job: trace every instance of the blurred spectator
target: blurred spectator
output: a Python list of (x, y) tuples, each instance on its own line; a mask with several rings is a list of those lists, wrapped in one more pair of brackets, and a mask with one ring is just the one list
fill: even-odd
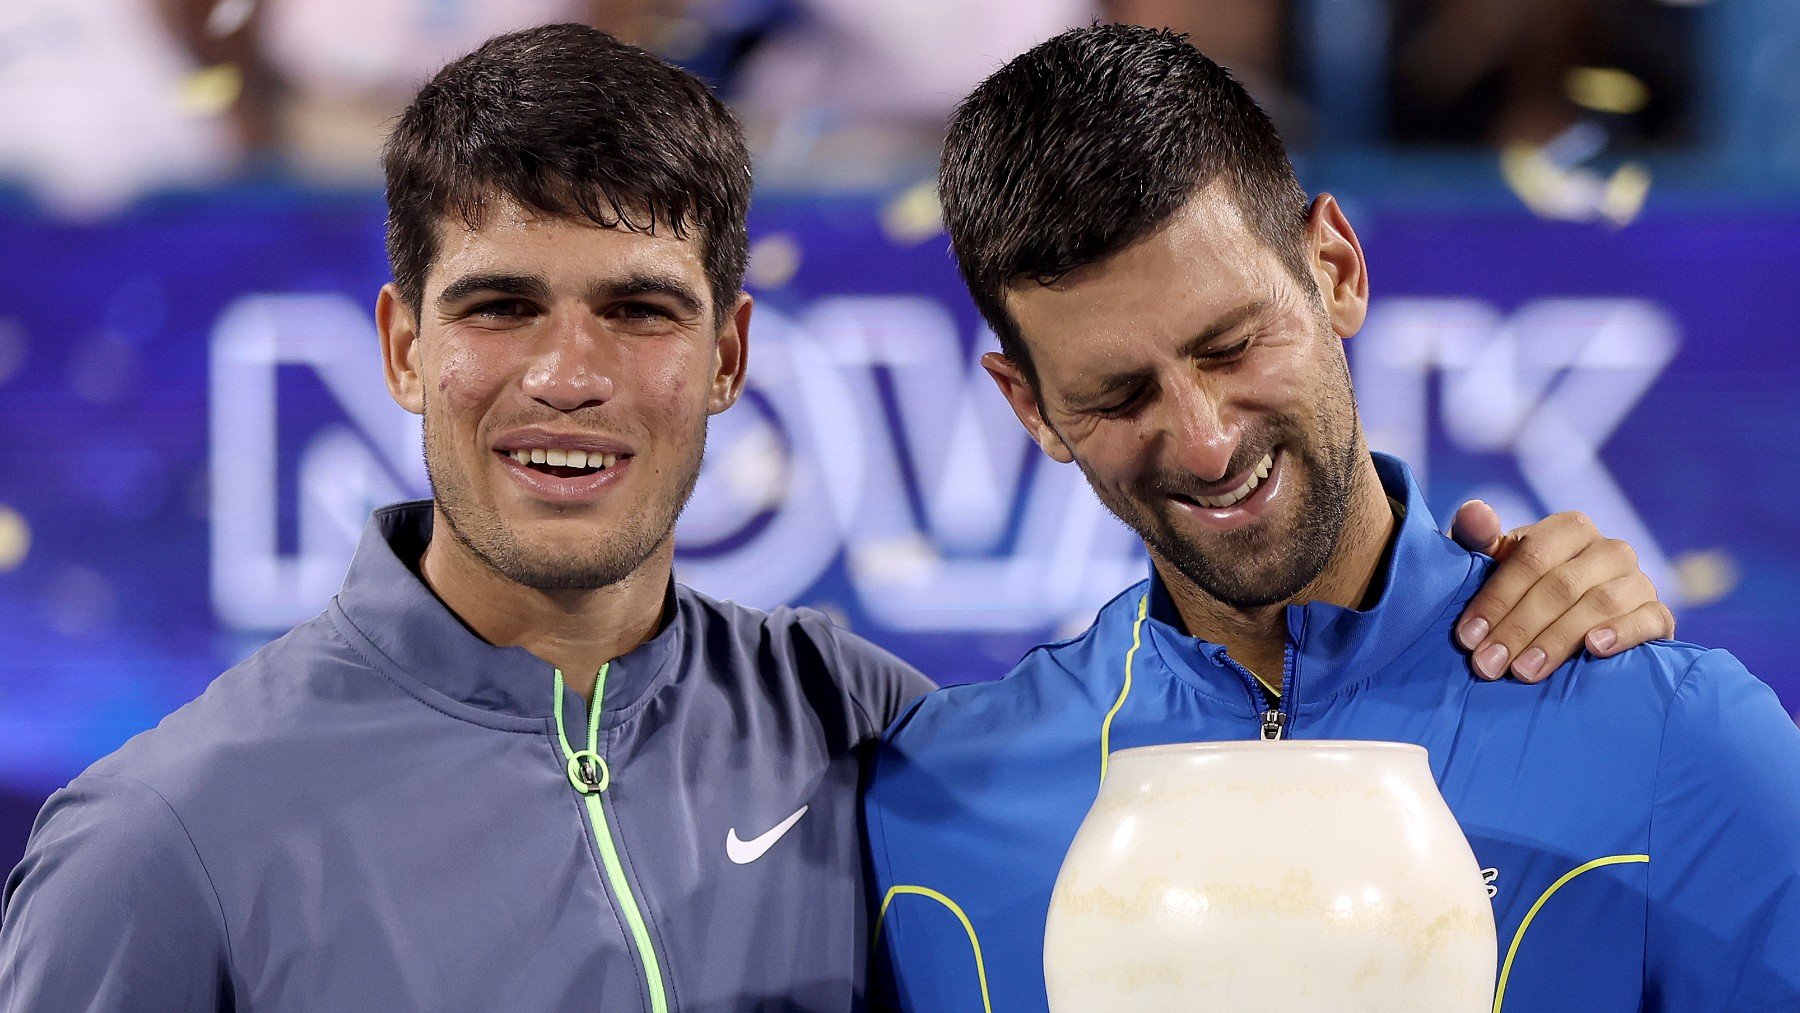
[(1789, 0), (772, 0), (0, 0), (0, 183), (23, 182), (64, 212), (99, 215), (152, 188), (203, 187), (241, 175), (369, 187), (379, 182), (377, 152), (389, 119), (427, 74), (494, 33), (553, 20), (584, 20), (681, 63), (713, 81), (743, 115), (766, 186), (875, 188), (911, 184), (930, 174), (948, 110), (983, 76), (1030, 46), (1068, 27), (1102, 19), (1173, 28), (1231, 69), (1270, 112), (1294, 149), (1367, 150), (1393, 144), (1495, 145), (1511, 159), (1504, 174), (1514, 189), (1563, 191), (1569, 173), (1586, 196), (1526, 199), (1563, 217), (1590, 217), (1607, 186), (1640, 205), (1641, 174), (1613, 178), (1633, 147), (1686, 147), (1719, 166), (1800, 172), (1800, 19)]
[(860, 0), (793, 0), (788, 20), (746, 56), (731, 94), (759, 156), (764, 182), (789, 180), (799, 175), (838, 185), (875, 185), (932, 162), (949, 110), (985, 76), (1035, 43), (1096, 16), (1090, 0), (1041, 0), (1024, 4), (1003, 0), (911, 0), (901, 3)]
[(1201, 48), (1238, 75), (1285, 127), (1296, 126), (1298, 106), (1287, 89), (1288, 0), (915, 0), (907, 3), (883, 3), (870, 0), (792, 0), (784, 20), (744, 61), (731, 93), (749, 129), (766, 180), (873, 186), (927, 170), (934, 161), (943, 125), (955, 103), (1001, 64), (1062, 30), (1096, 20), (1134, 23), (1183, 31)]
[(1302, 145), (1308, 137), (1306, 103), (1294, 89), (1293, 28), (1295, 0), (1099, 0), (1102, 20), (1170, 29), (1187, 35), (1194, 45), (1232, 73), (1274, 121), (1289, 146)]
[(201, 65), (232, 68), (244, 86), (232, 112), (241, 137), (257, 152), (275, 154), (284, 166), (303, 179), (333, 182), (374, 182), (379, 179), (378, 150), (389, 123), (425, 78), (446, 62), (500, 32), (553, 21), (588, 21), (626, 40), (655, 46), (658, 27), (680, 9), (677, 0), (173, 0), (156, 0), (170, 29)]
[(239, 150), (231, 131), (217, 119), (219, 83), (194, 76), (200, 68), (160, 28), (145, 0), (7, 0), (0, 4), (0, 156), (0, 178), (24, 182), (61, 212), (82, 216), (106, 213), (158, 184), (208, 182), (230, 172)]
[(1390, 7), (1394, 35), (1390, 80), (1393, 138), (1403, 142), (1523, 144), (1542, 145), (1596, 112), (1607, 116), (1606, 129), (1617, 139), (1664, 142), (1681, 140), (1693, 77), (1694, 10), (1660, 0), (1393, 0)]

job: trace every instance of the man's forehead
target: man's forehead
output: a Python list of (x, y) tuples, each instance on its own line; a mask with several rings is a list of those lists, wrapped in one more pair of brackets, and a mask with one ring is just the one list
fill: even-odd
[(1187, 259), (1243, 261), (1260, 253), (1275, 254), (1268, 244), (1252, 230), (1227, 183), (1216, 180), (1201, 188), (1162, 223), (1105, 257), (1073, 269), (1046, 284), (1035, 278), (1020, 275), (1009, 280), (1005, 287), (1009, 295), (1047, 288), (1055, 292), (1078, 287), (1099, 277), (1149, 267), (1163, 267), (1171, 256)]
[(689, 228), (677, 229), (667, 221), (653, 216), (648, 210), (628, 206), (621, 209), (624, 215), (616, 214), (602, 197), (593, 205), (604, 220), (592, 218), (570, 199), (554, 211), (532, 206), (507, 193), (489, 193), (480, 195), (464, 206), (446, 208), (437, 215), (434, 224), (440, 240), (548, 229), (590, 230), (594, 232), (634, 235), (675, 245), (694, 245), (695, 229)]
[(480, 215), (469, 219), (454, 211), (437, 217), (438, 251), (430, 273), (438, 278), (472, 269), (522, 268), (534, 265), (541, 271), (560, 265), (589, 273), (615, 270), (640, 265), (704, 275), (702, 252), (690, 229), (682, 236), (666, 225), (639, 232), (623, 224), (602, 224), (580, 214), (555, 214), (526, 206), (508, 195), (487, 200)]
[[(1006, 305), (1029, 345), (1036, 349), (1040, 338), (1083, 347), (1091, 354), (1104, 355), (1110, 347), (1134, 335), (1184, 340), (1252, 301), (1268, 299), (1282, 271), (1274, 252), (1243, 228), (1235, 210), (1223, 216), (1217, 208), (1188, 207), (1167, 226), (1111, 256), (1044, 285), (1030, 280), (1007, 287)], [(1081, 342), (1058, 340), (1080, 336)]]

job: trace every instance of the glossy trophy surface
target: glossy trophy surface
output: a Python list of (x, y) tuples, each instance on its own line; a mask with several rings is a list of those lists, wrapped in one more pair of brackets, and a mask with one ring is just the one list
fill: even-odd
[(1044, 958), (1050, 1006), (1055, 1012), (1196, 1010), (1481, 1011), (1491, 1006), (1496, 962), (1495, 925), (1477, 861), (1431, 777), (1425, 749), (1398, 743), (1333, 741), (1174, 744), (1113, 753), (1105, 781), (1062, 866), (1050, 906)]

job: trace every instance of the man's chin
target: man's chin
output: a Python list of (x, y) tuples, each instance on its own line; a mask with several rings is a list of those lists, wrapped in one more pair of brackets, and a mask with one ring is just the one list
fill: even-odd
[(638, 529), (607, 518), (576, 514), (544, 517), (507, 510), (488, 514), (483, 523), (458, 523), (454, 513), (448, 514), (459, 541), (488, 567), (512, 583), (542, 591), (591, 590), (617, 584), (643, 565), (657, 542)]
[(1196, 538), (1165, 526), (1156, 539), (1145, 538), (1152, 548), (1200, 591), (1231, 608), (1243, 610), (1265, 607), (1294, 599), (1315, 579), (1322, 567), (1303, 566), (1291, 557), (1296, 544), (1292, 534), (1267, 520), (1228, 532), (1209, 532), (1205, 538)]
[(643, 562), (643, 556), (634, 554), (602, 557), (573, 558), (567, 554), (520, 551), (495, 553), (487, 562), (509, 580), (520, 585), (543, 591), (595, 590), (618, 583), (631, 575)]

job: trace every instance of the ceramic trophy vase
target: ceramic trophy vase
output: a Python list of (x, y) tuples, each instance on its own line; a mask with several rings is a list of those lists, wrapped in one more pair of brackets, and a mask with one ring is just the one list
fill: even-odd
[(1496, 960), (1495, 924), (1478, 863), (1431, 777), (1425, 749), (1402, 743), (1338, 741), (1171, 744), (1113, 753), (1104, 783), (1063, 862), (1049, 909), (1044, 956), (1049, 1002), (1054, 1013), (1287, 1010), (1476, 1013), (1491, 1008)]

